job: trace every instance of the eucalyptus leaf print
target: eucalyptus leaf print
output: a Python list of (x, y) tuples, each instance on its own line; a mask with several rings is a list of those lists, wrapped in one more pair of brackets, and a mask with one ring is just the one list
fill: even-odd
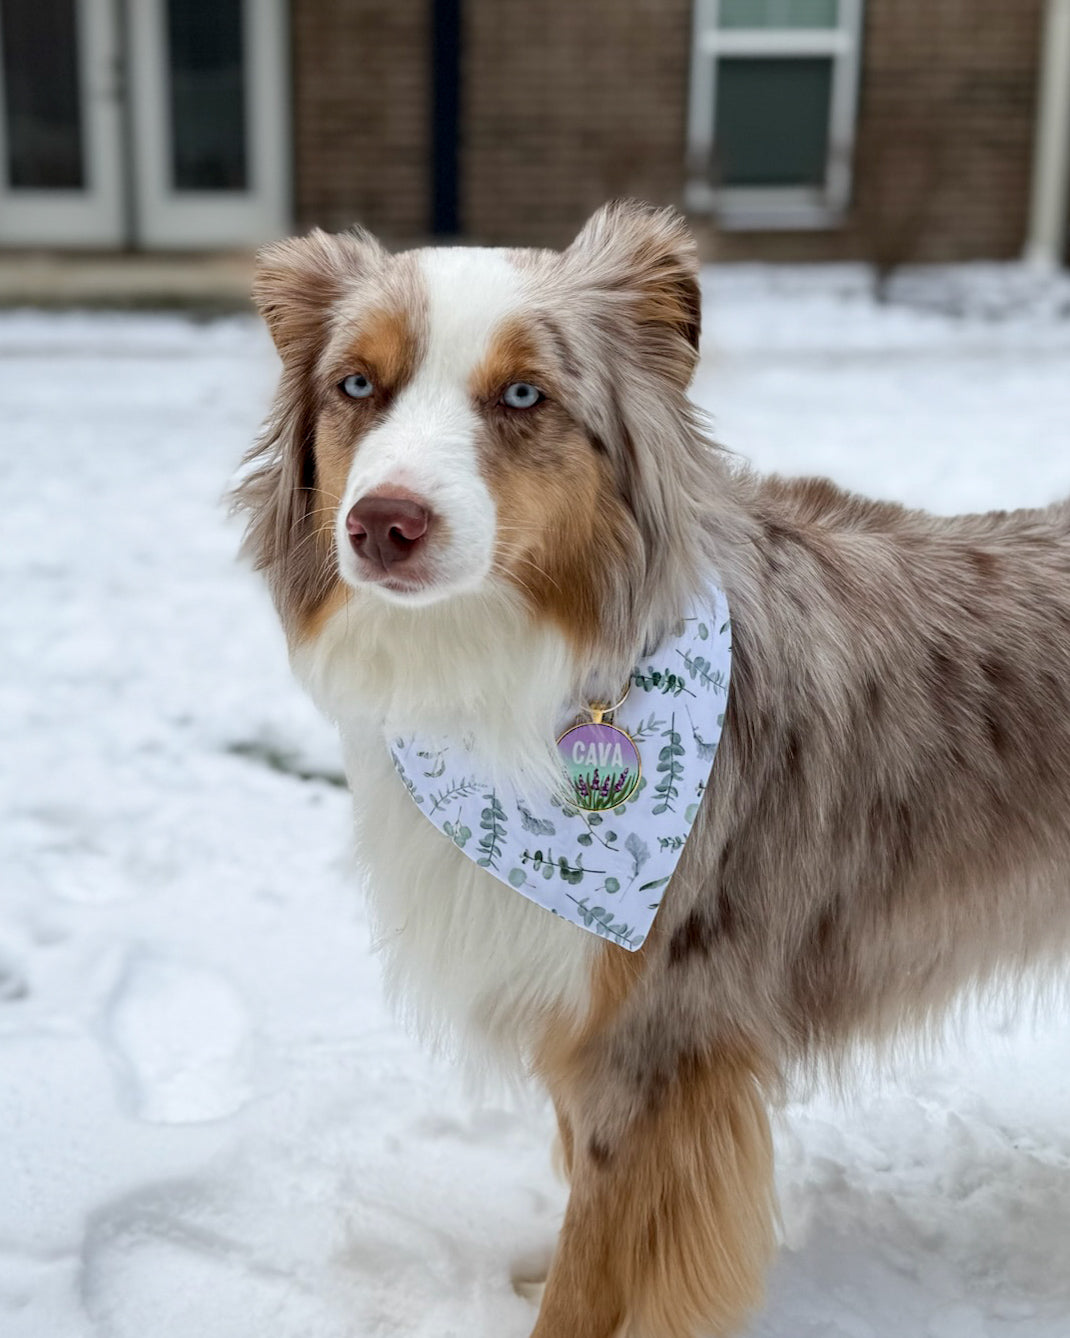
[(711, 762), (715, 756), (718, 743), (715, 741), (707, 741), (695, 730), (693, 733), (693, 737), (696, 747), (697, 754), (700, 759)]
[(652, 712), (647, 718), (629, 731), (632, 737), (637, 743), (645, 740), (660, 732), (664, 725), (664, 720), (657, 717), (656, 713)]
[[(703, 737), (695, 723), (690, 710), (688, 710), (688, 715), (692, 736), (696, 749), (698, 757), (705, 761), (712, 762), (715, 755), (719, 739), (719, 732), (716, 740), (708, 740)], [(720, 715), (718, 723), (718, 730), (723, 722), (723, 715)]]
[(570, 861), (563, 855), (554, 856), (552, 849), (547, 848), (545, 852), (540, 848), (532, 852), (525, 850), (522, 856), (522, 863), (530, 863), (534, 871), (540, 872), (544, 878), (553, 877), (555, 873), (563, 880), (572, 885), (578, 884), (589, 874), (595, 875), (606, 873), (601, 869), (586, 869), (582, 863), (582, 855), (577, 855), (574, 861)]
[(722, 672), (714, 668), (709, 659), (701, 655), (695, 655), (678, 650), (677, 653), (682, 659), (692, 682), (696, 680), (706, 689), (715, 689), (726, 694), (729, 682)]
[(675, 697), (685, 694), (692, 697), (696, 695), (688, 686), (684, 678), (668, 669), (657, 669), (650, 665), (645, 673), (638, 669), (633, 673), (632, 681), (648, 692), (657, 692)]
[(636, 940), (634, 928), (625, 922), (615, 922), (612, 913), (602, 906), (588, 907), (588, 897), (575, 903), (584, 924), (606, 937), (635, 948), (641, 945), (642, 939)]
[(633, 832), (626, 838), (625, 848), (632, 858), (632, 878), (638, 877), (642, 868), (648, 861), (650, 857), (650, 850), (648, 845), (637, 832)]
[(455, 823), (448, 821), (444, 822), (442, 828), (444, 832), (459, 849), (463, 850), (472, 835), (471, 829), (459, 820)]
[[(613, 852), (617, 849), (618, 833), (612, 829), (608, 829), (604, 832), (597, 830), (604, 822), (603, 814), (593, 813), (584, 814), (588, 821), (588, 831), (579, 833), (576, 837), (577, 843), (584, 848), (590, 848), (595, 842), (608, 851)], [(619, 808), (616, 812), (625, 811)]]
[(425, 802), (423, 796), (419, 794), (414, 783), (408, 775), (402, 762), (397, 752), (391, 750), (391, 756), (395, 767), (399, 775), (413, 799), (418, 805), (422, 806)]
[(583, 880), (586, 871), (582, 868), (582, 864), (577, 860), (576, 865), (570, 865), (563, 855), (558, 860), (559, 873), (563, 880), (572, 885), (577, 885)]
[(529, 833), (536, 835), (555, 835), (555, 828), (554, 823), (546, 819), (536, 818), (529, 808), (521, 801), (516, 804), (521, 817), (522, 828)]
[(446, 768), (445, 749), (437, 750), (419, 750), (418, 755), (423, 763), (423, 774), (425, 778), (436, 779), (444, 774)]
[(668, 740), (659, 753), (657, 771), (664, 774), (655, 787), (656, 801), (652, 810), (654, 816), (669, 812), (674, 812), (673, 801), (679, 798), (678, 786), (683, 776), (683, 768), (679, 760), (684, 754), (680, 734), (675, 730), (675, 714), (668, 730), (664, 731), (662, 737)]
[(431, 811), (436, 812), (443, 808), (452, 805), (456, 800), (465, 799), (476, 793), (483, 788), (477, 778), (464, 778), (453, 782), (440, 792), (431, 794), (430, 801), (432, 806)]
[(505, 835), (507, 824), (506, 814), (493, 790), (483, 798), (487, 806), (482, 811), (480, 817), (480, 827), (486, 833), (477, 845), (484, 854), (476, 861), (482, 868), (497, 869), (501, 854), (501, 842)]
[(530, 864), (535, 872), (539, 872), (543, 868), (548, 865), (552, 871), (553, 863), (552, 852), (545, 852), (541, 849), (537, 849), (533, 852), (525, 849), (521, 857), (523, 864)]

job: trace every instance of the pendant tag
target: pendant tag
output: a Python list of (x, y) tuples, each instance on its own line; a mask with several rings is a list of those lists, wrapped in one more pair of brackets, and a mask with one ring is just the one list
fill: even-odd
[(640, 782), (641, 768), (639, 752), (632, 738), (621, 729), (598, 720), (574, 726), (563, 733), (557, 741), (558, 752), (569, 780), (575, 807), (582, 811), (593, 812), (613, 809), (625, 803), (634, 793)]

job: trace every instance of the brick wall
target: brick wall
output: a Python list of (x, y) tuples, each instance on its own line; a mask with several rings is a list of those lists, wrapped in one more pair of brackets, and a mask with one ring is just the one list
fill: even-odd
[[(476, 242), (563, 245), (597, 204), (621, 193), (679, 204), (683, 189), (692, 0), (464, 0), (461, 211), (465, 232)], [(1028, 207), (1042, 0), (868, 0), (857, 142), (854, 204), (845, 226), (824, 232), (718, 233), (714, 224), (695, 220), (708, 252), (730, 258), (958, 259), (1017, 256), (1024, 238)], [(365, 0), (293, 0), (297, 220), (336, 228), (358, 220), (396, 241), (421, 239), (429, 227), (430, 0), (396, 0), (388, 7)]]
[(429, 206), (429, 177), (427, 131), (430, 98), (428, 0), (392, 0), (388, 6), (371, 0), (293, 0), (291, 8), (294, 114), (295, 215), (299, 228), (318, 224), (334, 231), (359, 222), (394, 242), (421, 235), (426, 229)]
[(588, 214), (610, 196), (633, 195), (657, 201), (679, 202), (682, 196), (691, 13), (691, 0), (562, 0), (535, 6), (528, 0), (466, 0), (463, 210), (469, 233), (480, 241), (559, 245), (568, 241)]

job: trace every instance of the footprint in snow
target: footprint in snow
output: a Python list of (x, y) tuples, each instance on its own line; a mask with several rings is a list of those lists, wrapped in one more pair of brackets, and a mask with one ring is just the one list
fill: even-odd
[(232, 987), (214, 971), (146, 954), (132, 958), (108, 1006), (105, 1032), (125, 1071), (128, 1098), (137, 1116), (149, 1122), (167, 1124), (199, 1123), (228, 1117), (242, 1107), (251, 1096), (250, 1030), (245, 1006)]
[(0, 946), (0, 1003), (14, 1003), (25, 999), (29, 993), (28, 980), (17, 957)]

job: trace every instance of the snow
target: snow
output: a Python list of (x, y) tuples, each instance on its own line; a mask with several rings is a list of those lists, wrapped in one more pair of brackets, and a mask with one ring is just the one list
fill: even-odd
[[(518, 1283), (545, 1262), (566, 1199), (549, 1166), (550, 1113), (538, 1100), (466, 1096), (448, 1065), (431, 1059), (385, 1012), (349, 852), (347, 808), (334, 738), (289, 679), (281, 637), (260, 584), (233, 562), (237, 535), (219, 506), (227, 478), (266, 405), (276, 369), (267, 339), (252, 321), (28, 312), (0, 316), (3, 498), (0, 625), (0, 1327), (2, 1338), (472, 1338), (525, 1338), (536, 1311)], [(859, 1078), (845, 1097), (820, 1090), (787, 1110), (777, 1129), (785, 1244), (751, 1338), (1064, 1338), (1070, 1330), (1070, 1007), (1057, 999), (1022, 1019), (992, 1006), (932, 1053)], [(1070, 284), (1014, 267), (906, 274), (877, 306), (865, 270), (741, 268), (707, 273), (707, 338), (697, 389), (723, 442), (772, 470), (827, 473), (862, 490), (944, 510), (1044, 503), (1070, 491)]]

